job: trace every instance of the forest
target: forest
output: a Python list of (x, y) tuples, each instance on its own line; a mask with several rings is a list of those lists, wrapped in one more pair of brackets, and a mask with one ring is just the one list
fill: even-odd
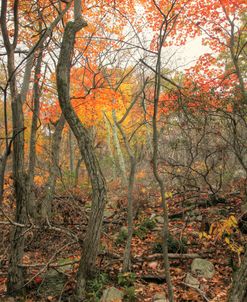
[(247, 43), (247, 0), (1, 0), (0, 9), (0, 287), (0, 302), (62, 301), (117, 302), (125, 301), (177, 302), (247, 302)]

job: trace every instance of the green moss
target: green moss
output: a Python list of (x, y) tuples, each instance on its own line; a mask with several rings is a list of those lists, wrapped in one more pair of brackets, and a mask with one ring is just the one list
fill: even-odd
[(132, 272), (128, 272), (126, 273), (120, 273), (118, 276), (118, 284), (121, 286), (125, 287), (129, 287), (133, 286), (136, 279), (136, 274)]

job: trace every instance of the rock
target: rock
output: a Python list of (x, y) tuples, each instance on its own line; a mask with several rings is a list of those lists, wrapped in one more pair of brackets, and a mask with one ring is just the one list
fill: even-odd
[(185, 283), (186, 283), (196, 288), (199, 288), (200, 287), (200, 283), (198, 279), (194, 277), (189, 273), (188, 272), (185, 279)]
[(213, 264), (209, 261), (204, 259), (199, 258), (195, 258), (197, 259), (194, 259), (191, 265), (191, 269), (192, 273), (196, 274), (198, 276), (203, 277), (209, 279), (213, 277), (215, 273), (215, 269)]
[(127, 237), (128, 233), (128, 227), (124, 226), (122, 226), (120, 230), (120, 233), (125, 234)]
[(164, 224), (164, 218), (161, 216), (156, 216), (155, 219), (156, 222), (162, 224)]
[(108, 219), (112, 217), (114, 214), (114, 210), (110, 209), (105, 209), (104, 214), (104, 218)]
[(119, 302), (123, 301), (124, 293), (118, 289), (114, 287), (110, 287), (103, 291), (103, 294), (100, 300), (100, 302)]
[(166, 296), (166, 293), (164, 292), (159, 292), (161, 293), (156, 293), (153, 298), (153, 302), (168, 302), (168, 300)]
[(38, 290), (40, 294), (47, 297), (48, 296), (55, 296), (60, 295), (62, 291), (67, 280), (67, 276), (63, 273), (57, 271), (53, 269), (49, 269), (45, 274), (41, 276), (43, 280)]
[(153, 261), (154, 262), (150, 262), (148, 265), (148, 267), (154, 270), (158, 269), (157, 268), (159, 263), (157, 261)]
[(71, 264), (72, 260), (69, 258), (63, 258), (65, 259), (60, 259), (57, 261), (58, 265), (62, 265), (56, 269), (58, 272), (65, 273), (73, 270), (73, 264)]

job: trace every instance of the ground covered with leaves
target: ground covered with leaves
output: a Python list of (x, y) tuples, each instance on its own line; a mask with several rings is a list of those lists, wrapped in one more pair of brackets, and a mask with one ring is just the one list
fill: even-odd
[[(176, 301), (214, 301), (225, 302), (230, 285), (233, 272), (239, 267), (246, 237), (239, 229), (239, 220), (242, 201), (241, 190), (231, 191), (213, 198), (208, 192), (189, 191), (185, 192), (166, 192), (170, 218), (169, 253), (172, 279), (174, 287)], [(155, 186), (150, 186), (139, 185), (135, 192), (135, 227), (132, 245), (132, 269), (130, 273), (121, 273), (123, 255), (127, 233), (127, 196), (117, 181), (109, 185), (108, 203), (105, 214), (101, 244), (95, 274), (88, 284), (88, 301), (98, 301), (107, 287), (113, 286), (123, 291), (124, 295), (124, 301), (153, 301), (153, 297), (159, 292), (167, 292), (161, 244), (162, 238), (162, 226), (163, 220), (159, 192)], [(79, 264), (80, 252), (78, 241), (82, 243), (86, 228), (90, 207), (90, 195), (89, 190), (74, 189), (64, 191), (56, 195), (53, 204), (53, 211), (54, 215), (49, 225), (31, 225), (25, 234), (26, 244), (23, 266), (26, 272), (26, 296), (19, 301), (69, 301), (75, 286), (75, 276)], [(1, 226), (0, 301), (5, 301), (8, 260), (8, 253), (11, 227), (10, 220), (14, 220), (14, 205), (11, 186), (6, 189), (4, 208), (4, 213), (1, 213)], [(191, 268), (192, 261), (197, 258), (208, 260), (213, 264), (215, 271), (212, 277), (208, 278), (196, 275)], [(197, 280), (195, 284), (191, 283), (191, 277)]]

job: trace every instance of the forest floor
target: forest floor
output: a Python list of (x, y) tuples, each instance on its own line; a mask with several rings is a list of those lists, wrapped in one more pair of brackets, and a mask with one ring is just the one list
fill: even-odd
[[(181, 302), (206, 301), (222, 302), (226, 301), (227, 292), (230, 286), (233, 271), (239, 264), (240, 259), (239, 255), (243, 249), (247, 238), (237, 229), (236, 221), (240, 215), (240, 211), (242, 200), (241, 194), (238, 190), (222, 194), (217, 202), (211, 202), (208, 193), (191, 192), (177, 194), (167, 193), (170, 220), (169, 227), (171, 235), (170, 256), (171, 273), (175, 294), (175, 301)], [(163, 266), (161, 243), (162, 217), (162, 210), (160, 202), (159, 191), (156, 187), (139, 185), (134, 194), (135, 204), (135, 229), (132, 244), (132, 272), (128, 274), (121, 274), (127, 221), (127, 197), (116, 180), (109, 185), (108, 204), (105, 214), (101, 244), (97, 264), (97, 271), (94, 278), (88, 285), (88, 301), (97, 301), (106, 287), (113, 286), (119, 288), (125, 293), (125, 301), (153, 301), (154, 295), (160, 292), (167, 292)], [(87, 190), (77, 189), (67, 190), (56, 195), (53, 206), (54, 216), (49, 227), (31, 228), (26, 234), (26, 245), (24, 259), (26, 274), (26, 295), (24, 299), (9, 300), (5, 299), (10, 231), (10, 226), (6, 224), (1, 224), (0, 261), (0, 301), (68, 301), (73, 292), (75, 285), (75, 278), (80, 256), (79, 244), (74, 240), (77, 235), (81, 241), (85, 233), (90, 205), (90, 195)], [(196, 288), (186, 283), (186, 275), (191, 272), (191, 264), (194, 257), (206, 259), (214, 265), (215, 273), (213, 277), (209, 279), (198, 277), (200, 288)], [(14, 203), (11, 188), (7, 188), (5, 196), (4, 207), (5, 215), (1, 214), (0, 221), (7, 222), (6, 214), (9, 218), (14, 219)], [(61, 287), (55, 290), (49, 288), (50, 285), (44, 282), (46, 271), (58, 273), (57, 278), (61, 277)], [(60, 282), (55, 279), (56, 287)]]

